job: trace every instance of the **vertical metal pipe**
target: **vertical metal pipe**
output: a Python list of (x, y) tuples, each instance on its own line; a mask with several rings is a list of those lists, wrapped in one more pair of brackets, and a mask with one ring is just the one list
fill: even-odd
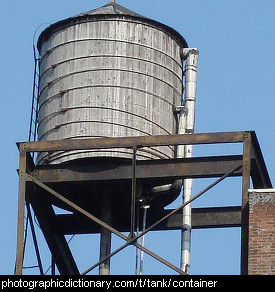
[[(111, 250), (111, 232), (103, 227), (102, 226), (101, 230), (100, 253), (100, 260), (104, 258), (110, 254)], [(110, 275), (110, 258), (109, 258), (104, 261), (104, 262), (100, 264), (99, 270), (99, 274), (102, 275)]]
[[(182, 225), (182, 229), (181, 250), (181, 268), (184, 272), (189, 273), (190, 264), (190, 260), (191, 238), (191, 204), (187, 204), (182, 210), (183, 217)], [(183, 203), (184, 203), (188, 202), (191, 198), (192, 188), (192, 184), (193, 180), (191, 179), (185, 179), (184, 181), (183, 194)]]
[(51, 268), (51, 275), (55, 275), (56, 274), (55, 267), (55, 261), (54, 256), (52, 253), (51, 263), (52, 261)]
[(185, 69), (185, 90), (184, 103), (187, 110), (186, 132), (191, 134), (194, 132), (195, 116), (195, 105), (196, 97), (197, 79), (198, 54), (199, 55), (198, 49), (191, 48), (193, 49), (183, 49), (183, 54), (186, 60)]
[(136, 157), (137, 147), (135, 146), (134, 145), (133, 150), (132, 167), (133, 171), (132, 176), (132, 189), (131, 208), (131, 222), (130, 237), (133, 238), (134, 236), (135, 225), (136, 203)]
[[(111, 204), (111, 195), (110, 197), (111, 192), (111, 188), (107, 186), (103, 190), (102, 199), (101, 212), (102, 216), (101, 220), (107, 224), (111, 224), (112, 209)], [(100, 249), (100, 260), (104, 259), (106, 257), (111, 254), (111, 232), (107, 229), (103, 227), (101, 227)], [(110, 275), (110, 258), (109, 258), (99, 265), (99, 274), (102, 275)]]
[[(191, 49), (183, 49), (183, 55), (186, 62), (185, 67), (185, 90), (184, 103), (185, 107), (184, 116), (180, 117), (180, 119), (184, 119), (185, 127), (185, 134), (191, 134), (194, 132), (195, 116), (195, 102), (196, 98), (197, 76), (198, 50), (193, 48)], [(183, 209), (182, 235), (181, 244), (181, 270), (187, 273), (189, 272), (190, 262), (191, 229), (191, 204), (187, 204)], [(193, 179), (184, 179), (183, 196), (183, 203), (188, 202), (191, 198), (192, 191), (192, 187)], [(184, 145), (184, 157), (188, 158), (193, 156), (193, 145)], [(178, 152), (182, 155), (183, 150), (179, 149)]]
[[(143, 220), (142, 227), (142, 231), (143, 233), (146, 228), (147, 212), (147, 211), (149, 207), (149, 205), (145, 205), (144, 207), (143, 205)], [(140, 264), (139, 275), (142, 275), (143, 273), (143, 262), (144, 252), (145, 251), (141, 250), (140, 255)], [(141, 239), (141, 246), (144, 247), (145, 237), (145, 235), (143, 235)]]

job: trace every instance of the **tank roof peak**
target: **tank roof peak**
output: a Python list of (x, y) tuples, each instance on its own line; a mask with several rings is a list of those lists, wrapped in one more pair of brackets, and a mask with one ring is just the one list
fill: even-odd
[(125, 15), (139, 17), (145, 18), (145, 17), (116, 3), (115, 1), (111, 1), (111, 2), (101, 7), (82, 13), (76, 16), (76, 17), (83, 16), (102, 15)]
[(154, 20), (147, 17), (141, 15), (118, 4), (114, 1), (112, 1), (107, 4), (101, 7), (79, 14), (57, 22), (51, 25), (43, 31), (40, 35), (37, 43), (37, 47), (39, 51), (44, 40), (51, 34), (61, 28), (78, 22), (92, 20), (97, 20), (102, 18), (106, 19), (107, 18), (127, 18), (136, 19), (152, 25), (169, 33), (175, 37), (180, 44), (184, 47), (188, 47), (188, 45), (183, 37), (176, 31), (172, 28), (166, 25)]

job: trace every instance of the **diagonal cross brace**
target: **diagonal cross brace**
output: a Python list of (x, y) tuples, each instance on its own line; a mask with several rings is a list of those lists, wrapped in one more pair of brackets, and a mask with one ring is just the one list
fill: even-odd
[(65, 203), (76, 210), (97, 223), (110, 231), (126, 241), (126, 243), (116, 250), (101, 260), (93, 266), (85, 271), (85, 272), (81, 274), (86, 274), (94, 268), (99, 265), (103, 262), (129, 245), (132, 244), (141, 249), (148, 254), (159, 261), (173, 269), (178, 272), (182, 274), (186, 274), (184, 272), (164, 259), (142, 246), (137, 243), (136, 240), (141, 236), (133, 237), (135, 238), (128, 237), (96, 217), (69, 200), (64, 197), (57, 192), (52, 189), (32, 176), (26, 173), (26, 177), (28, 181), (32, 181), (33, 182)]
[(186, 273), (157, 255), (146, 248), (138, 244), (137, 240), (157, 225), (168, 218), (193, 201), (220, 182), (237, 170), (238, 170), (243, 166), (238, 166), (238, 167), (227, 173), (211, 184), (193, 197), (188, 201), (181, 205), (159, 220), (138, 235), (133, 238), (125, 236), (120, 232), (104, 222), (91, 214), (74, 203), (64, 197), (57, 192), (52, 189), (32, 176), (26, 173), (26, 179), (33, 182), (53, 195), (68, 205), (84, 215), (110, 231), (126, 241), (126, 243), (111, 253), (103, 259), (88, 269), (81, 274), (86, 274), (100, 264), (126, 247), (131, 244), (135, 245), (138, 248), (142, 250), (154, 258), (173, 269), (181, 274), (186, 274)]

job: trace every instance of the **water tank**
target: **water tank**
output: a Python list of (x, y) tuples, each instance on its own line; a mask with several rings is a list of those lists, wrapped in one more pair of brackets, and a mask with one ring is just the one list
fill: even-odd
[[(58, 22), (50, 26), (41, 33), (38, 42), (38, 49), (41, 57), (40, 68), (40, 85), (38, 121), (38, 140), (47, 140), (74, 139), (105, 137), (122, 137), (152, 135), (168, 135), (177, 133), (177, 118), (173, 111), (175, 107), (182, 104), (183, 80), (183, 64), (181, 50), (188, 45), (183, 37), (173, 29), (165, 25), (137, 14), (115, 3), (110, 3), (102, 7)], [(53, 164), (94, 157), (132, 158), (132, 151), (128, 149), (108, 149), (96, 151), (80, 151), (45, 153), (39, 153), (37, 160), (38, 164)], [(162, 147), (138, 150), (136, 159), (174, 158), (175, 154), (174, 147)]]

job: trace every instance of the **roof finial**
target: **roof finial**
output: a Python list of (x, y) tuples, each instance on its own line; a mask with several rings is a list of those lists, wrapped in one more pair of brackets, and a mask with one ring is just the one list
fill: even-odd
[(110, 3), (115, 3), (115, 0), (110, 0)]

